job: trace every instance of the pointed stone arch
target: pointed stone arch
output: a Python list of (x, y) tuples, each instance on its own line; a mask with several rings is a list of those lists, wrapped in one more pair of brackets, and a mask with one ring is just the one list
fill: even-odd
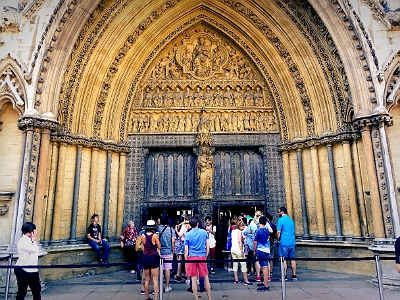
[(14, 110), (17, 111), (21, 118), (26, 108), (27, 95), (26, 91), (26, 87), (27, 83), (25, 77), (25, 73), (20, 66), (9, 54), (8, 57), (0, 62), (0, 111), (3, 105), (8, 102), (11, 102)]

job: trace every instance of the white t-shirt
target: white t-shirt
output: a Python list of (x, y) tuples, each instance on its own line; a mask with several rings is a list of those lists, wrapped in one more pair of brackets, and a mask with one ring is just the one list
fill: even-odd
[[(38, 264), (38, 260), (39, 248), (36, 242), (33, 242), (29, 236), (23, 235), (20, 239), (17, 244), (18, 252), (18, 259), (16, 263), (16, 266), (31, 266), (36, 265)], [(24, 269), (23, 267), (23, 270), (29, 273), (38, 272), (38, 268), (28, 268)]]
[(239, 234), (241, 234), (241, 231), (238, 229), (234, 229), (231, 234), (232, 242), (231, 253), (236, 254), (241, 254), (243, 250), (244, 249), (240, 249), (239, 244)]
[(216, 232), (216, 226), (209, 225), (211, 226), (206, 226), (206, 228), (208, 235), (209, 242), (210, 248), (215, 248), (216, 246), (216, 242), (214, 234), (213, 234), (207, 230), (213, 230), (211, 231)]

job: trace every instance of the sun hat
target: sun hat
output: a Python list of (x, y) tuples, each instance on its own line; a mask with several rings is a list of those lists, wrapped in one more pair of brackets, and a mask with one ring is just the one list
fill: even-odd
[(148, 226), (155, 226), (156, 224), (154, 220), (148, 220), (146, 224)]
[(146, 230), (157, 230), (158, 228), (158, 227), (155, 222), (154, 220), (148, 220), (146, 224), (146, 225), (143, 226), (143, 229)]

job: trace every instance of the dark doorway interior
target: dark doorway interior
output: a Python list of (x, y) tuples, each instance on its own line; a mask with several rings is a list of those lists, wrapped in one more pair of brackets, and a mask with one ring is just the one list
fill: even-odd
[(190, 214), (192, 214), (192, 208), (188, 206), (186, 207), (178, 207), (166, 206), (164, 207), (149, 207), (148, 210), (148, 219), (151, 219), (157, 221), (160, 217), (163, 211), (167, 212), (169, 218), (172, 219), (174, 225), (176, 224), (176, 220), (180, 218), (178, 217), (184, 216)]

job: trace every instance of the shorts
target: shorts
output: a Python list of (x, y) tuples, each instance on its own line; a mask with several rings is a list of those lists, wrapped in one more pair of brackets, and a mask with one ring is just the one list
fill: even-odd
[(280, 256), (285, 258), (286, 259), (294, 259), (295, 257), (295, 246), (282, 246), (280, 243), (279, 248), (279, 254)]
[(171, 261), (169, 262), (164, 262), (163, 265), (163, 270), (171, 270), (172, 268), (172, 266), (173, 254), (168, 254), (164, 255), (161, 255), (161, 259), (162, 258), (165, 260)]
[(214, 259), (215, 257), (215, 249), (216, 251), (215, 246), (214, 248), (210, 248), (209, 251), (210, 259)]
[[(198, 262), (194, 262), (192, 263), (186, 263), (186, 276), (195, 276), (199, 275), (199, 277), (204, 277), (204, 276), (208, 275), (208, 270), (206, 261), (205, 263)], [(187, 261), (188, 260), (206, 260), (206, 257), (202, 256), (194, 256), (192, 257), (188, 257)]]
[(153, 255), (143, 255), (143, 267), (145, 270), (150, 269), (155, 269), (159, 267), (160, 265), (160, 259), (157, 253)]
[(268, 253), (261, 251), (257, 250), (256, 253), (257, 260), (259, 263), (261, 268), (265, 268), (268, 267), (269, 263), (269, 260), (268, 260), (270, 256), (269, 253)]
[[(247, 266), (245, 261), (243, 261), (239, 262), (233, 261), (232, 267), (233, 271), (238, 271), (238, 267), (240, 262), (241, 270), (243, 272), (247, 272)], [(231, 253), (232, 257), (233, 260), (238, 259), (245, 259), (245, 257), (240, 253)]]

